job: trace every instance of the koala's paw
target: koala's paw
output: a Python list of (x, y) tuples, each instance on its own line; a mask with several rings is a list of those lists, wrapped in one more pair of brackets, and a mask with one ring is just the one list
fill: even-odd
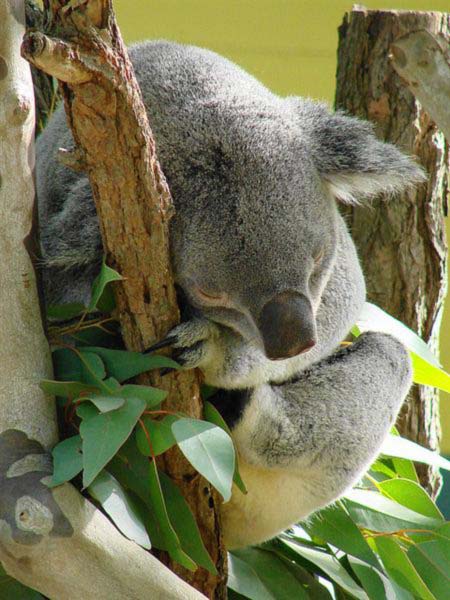
[(219, 330), (217, 326), (212, 322), (206, 319), (194, 318), (177, 326), (170, 331), (165, 339), (151, 347), (148, 351), (152, 351), (165, 346), (170, 346), (174, 349), (172, 356), (184, 369), (190, 369), (200, 367), (208, 361), (213, 353), (214, 341), (218, 338)]

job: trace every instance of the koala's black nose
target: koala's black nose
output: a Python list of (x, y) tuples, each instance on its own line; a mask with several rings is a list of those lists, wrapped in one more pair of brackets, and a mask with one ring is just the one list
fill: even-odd
[(267, 357), (272, 360), (280, 360), (290, 358), (306, 351), (313, 347), (316, 342), (316, 325), (310, 301), (302, 294), (292, 291), (286, 291), (277, 295), (265, 304), (261, 312), (258, 323)]

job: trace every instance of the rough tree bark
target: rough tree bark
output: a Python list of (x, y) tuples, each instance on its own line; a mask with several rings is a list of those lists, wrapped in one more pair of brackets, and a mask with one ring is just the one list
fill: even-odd
[(99, 600), (123, 599), (200, 600), (203, 596), (173, 573), (146, 551), (123, 537), (109, 520), (69, 484), (50, 490), (43, 484), (51, 471), (48, 449), (58, 440), (53, 399), (45, 397), (38, 385), (40, 380), (52, 376), (49, 349), (43, 333), (34, 274), (26, 246), (32, 223), (34, 146), (33, 94), (29, 66), (20, 56), (20, 45), (25, 28), (24, 1), (0, 0), (0, 143), (0, 247), (2, 258), (0, 262), (0, 436), (0, 561), (10, 575), (52, 599), (79, 600), (94, 597)]
[[(92, 0), (76, 3), (65, 0), (49, 0), (43, 3), (48, 11), (46, 33), (30, 32), (24, 41), (23, 52), (32, 64), (60, 80), (68, 119), (77, 148), (64, 158), (65, 162), (85, 170), (89, 176), (99, 217), (104, 247), (108, 264), (120, 272), (124, 279), (115, 286), (117, 310), (125, 345), (130, 350), (141, 351), (162, 338), (180, 320), (170, 266), (168, 242), (168, 224), (173, 208), (169, 190), (155, 155), (155, 147), (137, 83), (113, 14), (111, 0)], [(161, 555), (162, 560), (192, 585), (212, 599), (226, 597), (226, 553), (221, 538), (219, 514), (220, 496), (191, 466), (176, 448), (166, 453), (162, 460), (164, 469), (178, 484), (190, 505), (199, 526), (204, 541), (220, 575), (214, 576), (201, 567), (192, 573), (175, 564), (165, 554)], [(203, 415), (197, 375), (193, 372), (182, 372), (161, 378), (157, 375), (141, 377), (140, 383), (149, 383), (168, 390), (167, 409), (181, 411), (199, 419)]]
[[(438, 355), (438, 334), (446, 286), (446, 262), (447, 250), (444, 221), (447, 208), (448, 146), (434, 122), (393, 68), (391, 62), (393, 56), (400, 58), (400, 50), (392, 46), (400, 38), (404, 41), (412, 32), (423, 31), (449, 41), (450, 15), (430, 12), (373, 11), (357, 7), (347, 14), (339, 31), (336, 107), (371, 121), (379, 137), (396, 144), (408, 153), (416, 156), (428, 173), (428, 183), (386, 203), (383, 198), (373, 203), (373, 209), (354, 207), (345, 211), (365, 272), (369, 299), (416, 331), (430, 346)], [(427, 447), (437, 450), (439, 437), (438, 392), (428, 387), (416, 386), (409, 396), (398, 423), (402, 434)], [(434, 495), (439, 490), (440, 478), (436, 471), (420, 466), (421, 481)]]

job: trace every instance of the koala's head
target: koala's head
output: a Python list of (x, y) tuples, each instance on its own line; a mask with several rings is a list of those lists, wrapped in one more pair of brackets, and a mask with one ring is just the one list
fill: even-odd
[(322, 294), (335, 263), (338, 240), (338, 216), (336, 202), (356, 203), (384, 192), (396, 192), (423, 179), (422, 170), (393, 146), (377, 141), (369, 124), (341, 114), (332, 114), (321, 104), (291, 98), (274, 104), (262, 110), (235, 109), (229, 113), (213, 105), (203, 109), (200, 125), (192, 131), (184, 155), (176, 160), (163, 160), (163, 167), (169, 179), (177, 211), (171, 227), (172, 252), (176, 279), (192, 305), (207, 318), (226, 326), (263, 349), (270, 360), (286, 359), (307, 351), (316, 344), (316, 317)]

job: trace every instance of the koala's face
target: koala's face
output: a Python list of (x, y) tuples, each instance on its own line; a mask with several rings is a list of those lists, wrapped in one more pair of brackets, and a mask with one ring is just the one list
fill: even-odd
[(171, 226), (172, 249), (176, 280), (183, 289), (190, 304), (205, 317), (232, 329), (247, 341), (259, 347), (270, 360), (286, 359), (307, 351), (315, 345), (317, 336), (315, 317), (321, 301), (321, 295), (333, 266), (336, 250), (336, 208), (335, 203), (305, 152), (300, 161), (280, 156), (269, 161), (253, 156), (246, 177), (243, 177), (241, 160), (236, 164), (228, 163), (226, 175), (213, 186), (205, 185), (205, 174), (200, 171), (195, 191), (195, 209), (191, 202), (177, 205), (177, 214)]

